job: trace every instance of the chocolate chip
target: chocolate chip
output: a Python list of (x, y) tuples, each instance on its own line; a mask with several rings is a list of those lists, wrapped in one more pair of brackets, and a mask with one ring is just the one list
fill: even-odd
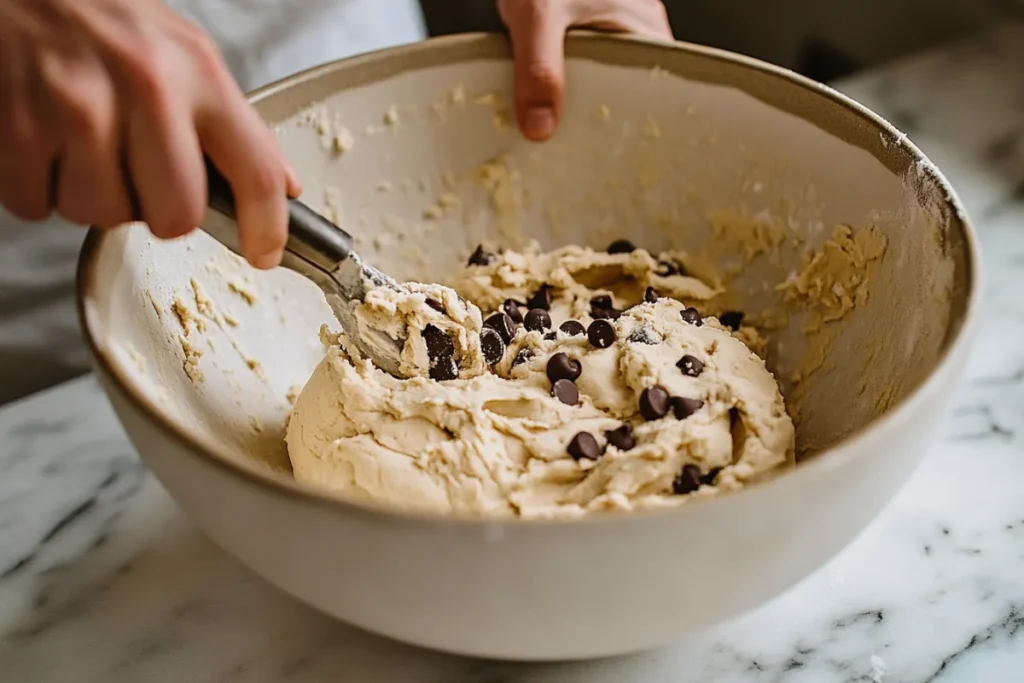
[(497, 331), (491, 328), (484, 328), (480, 334), (480, 341), (482, 353), (485, 361), (491, 367), (501, 361), (504, 356), (506, 347), (504, 342)]
[(744, 313), (737, 311), (728, 311), (719, 316), (719, 320), (721, 324), (734, 330), (738, 330), (741, 325), (744, 318)]
[(458, 378), (458, 367), (454, 359), (450, 356), (446, 356), (438, 359), (432, 366), (429, 372), (429, 377), (437, 381), (446, 381)]
[(698, 410), (703, 407), (704, 403), (702, 400), (676, 396), (671, 398), (670, 403), (675, 417), (680, 420), (686, 419)]
[(680, 495), (685, 495), (693, 492), (699, 489), (701, 485), (701, 471), (696, 465), (690, 464), (686, 464), (675, 478), (672, 485), (673, 493)]
[(704, 363), (700, 360), (692, 355), (686, 354), (675, 364), (683, 373), (685, 375), (692, 377), (698, 377), (704, 371)]
[(608, 443), (621, 451), (627, 451), (632, 449), (636, 444), (632, 426), (628, 423), (624, 423), (619, 427), (613, 430), (607, 431), (605, 434)]
[(670, 396), (664, 388), (659, 385), (653, 385), (642, 392), (640, 397), (639, 404), (640, 413), (647, 420), (655, 420), (663, 417), (668, 413)]
[(514, 323), (521, 324), (523, 320), (522, 314), (519, 309), (519, 305), (525, 305), (513, 299), (506, 299), (501, 306), (502, 311), (511, 318)]
[(607, 294), (594, 296), (590, 301), (591, 313), (591, 317), (595, 319), (618, 319), (621, 315), (621, 311), (614, 308), (612, 296)]
[(483, 323), (484, 327), (490, 328), (496, 331), (506, 345), (511, 342), (515, 334), (515, 324), (511, 318), (506, 313), (498, 312), (487, 318)]
[(662, 260), (658, 262), (658, 267), (655, 273), (660, 276), (663, 277), (678, 275), (686, 276), (687, 272), (683, 264), (676, 261)]
[(718, 475), (719, 475), (723, 468), (717, 467), (712, 469), (702, 477), (702, 484), (710, 485), (714, 485), (716, 479)]
[(426, 304), (432, 309), (441, 313), (446, 313), (443, 303), (435, 299), (431, 298), (426, 298)]
[(631, 241), (624, 239), (620, 239), (612, 242), (607, 248), (607, 253), (612, 254), (630, 253), (636, 250), (636, 246)]
[(550, 381), (554, 383), (562, 379), (567, 379), (573, 382), (581, 375), (581, 365), (579, 361), (571, 358), (565, 353), (560, 352), (551, 356), (546, 367), (546, 372)]
[(494, 262), (496, 258), (495, 254), (488, 252), (483, 249), (482, 245), (478, 245), (474, 252), (469, 256), (468, 265), (473, 266), (484, 266), (489, 265)]
[(645, 326), (638, 326), (631, 331), (627, 340), (636, 343), (641, 343), (649, 345), (655, 345), (664, 341), (659, 334), (653, 330)]
[(543, 334), (543, 339), (549, 341), (553, 341), (557, 339), (557, 334), (554, 330)]
[(534, 352), (530, 349), (521, 349), (514, 360), (512, 366), (514, 367), (522, 364), (527, 362), (534, 356)]
[(660, 296), (658, 292), (655, 288), (648, 286), (645, 291), (644, 298), (644, 302), (653, 304), (657, 302)]
[(699, 327), (703, 325), (703, 320), (696, 308), (690, 307), (681, 311), (680, 314), (683, 321)]
[(617, 337), (616, 331), (614, 326), (610, 321), (598, 319), (591, 323), (587, 331), (587, 336), (590, 344), (597, 348), (608, 348), (614, 343)]
[(552, 323), (548, 312), (539, 308), (533, 308), (528, 312), (524, 318), (524, 325), (527, 330), (534, 331), (541, 331), (549, 329)]
[(532, 309), (550, 310), (552, 299), (552, 286), (545, 284), (540, 287), (527, 301), (527, 308)]
[(442, 358), (454, 356), (455, 350), (455, 346), (451, 337), (441, 329), (431, 324), (427, 324), (423, 330), (422, 335), (426, 345), (428, 355), (431, 360), (435, 361)]
[(586, 334), (586, 327), (580, 322), (576, 320), (567, 320), (559, 326), (559, 330), (569, 336), (575, 337), (576, 336), (582, 336)]
[(567, 447), (567, 451), (574, 460), (578, 461), (582, 459), (597, 460), (602, 454), (602, 450), (595, 437), (591, 434), (587, 432), (578, 432), (572, 439)]
[(578, 390), (573, 382), (567, 379), (560, 379), (552, 385), (551, 395), (563, 403), (572, 406), (577, 405), (579, 398), (579, 394)]

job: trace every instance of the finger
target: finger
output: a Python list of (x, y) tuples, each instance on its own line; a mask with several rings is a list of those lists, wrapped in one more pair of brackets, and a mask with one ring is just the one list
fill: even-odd
[(113, 86), (101, 64), (90, 54), (80, 54), (74, 59), (51, 58), (45, 65), (45, 74), (61, 116), (61, 123), (67, 140), (61, 156), (60, 175), (55, 194), (55, 206), (61, 215), (73, 222), (101, 227), (113, 227), (131, 219), (131, 212), (120, 166), (120, 136), (121, 128)]
[(41, 112), (46, 110), (41, 105), (40, 94), (28, 85), (34, 81), (29, 71), (30, 66), (20, 57), (22, 53), (12, 41), (0, 45), (0, 203), (16, 216), (24, 220), (33, 221), (45, 219), (52, 211), (50, 200), (50, 172), (56, 149), (56, 142)]
[(515, 63), (515, 106), (518, 125), (528, 140), (545, 141), (553, 134), (561, 116), (564, 91), (564, 34), (571, 20), (563, 4), (540, 0), (508, 0), (501, 5), (502, 14), (510, 33)]
[(199, 225), (205, 215), (206, 195), (205, 177), (199, 143), (193, 126), (191, 113), (183, 103), (173, 104), (166, 101), (156, 103), (145, 103), (130, 113), (127, 128), (127, 171), (134, 189), (141, 217), (158, 238), (171, 239), (187, 234)]
[(143, 219), (158, 238), (171, 239), (187, 234), (200, 224), (205, 214), (206, 189), (202, 155), (194, 125), (194, 107), (203, 78), (193, 70), (190, 55), (166, 36), (168, 28), (181, 20), (167, 8), (141, 13), (131, 11), (133, 4), (112, 3), (107, 11), (82, 11), (78, 19), (94, 37), (99, 55), (115, 82), (123, 128), (121, 156), (116, 158), (128, 182), (127, 199), (135, 217)]
[(570, 27), (576, 29), (586, 29), (609, 33), (629, 34), (649, 38), (655, 38), (672, 40), (673, 36), (667, 24), (661, 25), (651, 17), (630, 14), (628, 15), (614, 15), (578, 21)]
[(673, 37), (665, 6), (661, 0), (635, 0), (625, 3), (620, 0), (603, 0), (596, 2), (573, 2), (569, 12), (571, 28), (582, 28), (617, 33), (628, 33), (651, 38), (672, 40)]
[(243, 254), (254, 267), (265, 269), (276, 267), (280, 262), (287, 239), (287, 197), (302, 191), (298, 180), (285, 159), (275, 136), (241, 93), (209, 37), (188, 23), (181, 23), (179, 39), (188, 46), (187, 54), (200, 74), (203, 87), (193, 111), (194, 121), (201, 148), (229, 183), (234, 195), (239, 228), (239, 239)]
[(221, 102), (204, 108), (196, 122), (203, 149), (230, 184), (235, 198), (243, 254), (254, 267), (268, 269), (278, 265), (287, 240), (287, 197), (301, 189), (296, 178), (289, 178), (289, 168), (271, 131), (239, 92), (228, 92), (221, 96)]
[(641, 35), (671, 41), (675, 39), (668, 16), (666, 7), (662, 0), (644, 0), (635, 5), (640, 19), (640, 25), (636, 32)]
[(302, 184), (293, 168), (290, 164), (286, 164), (286, 186), (287, 196), (291, 198), (298, 198), (302, 192)]

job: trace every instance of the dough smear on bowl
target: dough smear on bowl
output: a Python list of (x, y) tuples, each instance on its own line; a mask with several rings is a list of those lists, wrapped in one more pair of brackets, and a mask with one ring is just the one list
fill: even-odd
[(794, 430), (778, 386), (762, 360), (745, 342), (760, 339), (752, 328), (733, 329), (687, 305), (714, 297), (717, 288), (687, 274), (681, 259), (669, 253), (655, 257), (626, 243), (602, 252), (573, 246), (542, 254), (537, 248), (493, 254), (478, 250), (448, 288), (418, 284), (401, 302), (384, 292), (368, 299), (366, 315), (396, 315), (409, 336), (409, 366), (425, 369), (419, 376), (401, 381), (377, 369), (342, 336), (324, 334), (327, 354), (298, 398), (285, 437), (296, 479), (351, 499), (373, 500), (409, 510), (498, 517), (569, 518), (602, 511), (664, 508), (733, 490), (794, 464)]

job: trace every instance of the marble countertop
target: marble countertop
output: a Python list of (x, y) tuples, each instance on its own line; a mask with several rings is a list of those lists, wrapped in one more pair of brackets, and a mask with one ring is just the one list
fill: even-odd
[(788, 593), (748, 615), (669, 650), (601, 662), (537, 666), (472, 661), (409, 648), (354, 630), (297, 604), (236, 564), (200, 535), (137, 460), (93, 378), (85, 378), (0, 410), (0, 680), (22, 683), (145, 681), (149, 683), (278, 683), (344, 680), (348, 683), (680, 683), (715, 682), (858, 683), (1004, 682), (1024, 680), (1024, 351), (1024, 301), (1015, 291), (1024, 281), (1024, 27), (1010, 27), (838, 84), (839, 88), (881, 113), (909, 134), (949, 176), (978, 224), (987, 270), (984, 322), (963, 387), (959, 391), (939, 442), (911, 482), (880, 518), (836, 560)]

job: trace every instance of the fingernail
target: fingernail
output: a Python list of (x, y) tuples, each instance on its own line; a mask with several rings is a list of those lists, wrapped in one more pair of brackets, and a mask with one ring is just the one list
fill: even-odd
[(250, 262), (255, 268), (263, 270), (269, 270), (275, 268), (280, 264), (282, 256), (282, 251), (271, 251), (271, 252), (251, 258)]
[(524, 118), (524, 134), (529, 138), (533, 140), (545, 140), (551, 137), (554, 132), (556, 124), (553, 108), (541, 106), (528, 109)]

